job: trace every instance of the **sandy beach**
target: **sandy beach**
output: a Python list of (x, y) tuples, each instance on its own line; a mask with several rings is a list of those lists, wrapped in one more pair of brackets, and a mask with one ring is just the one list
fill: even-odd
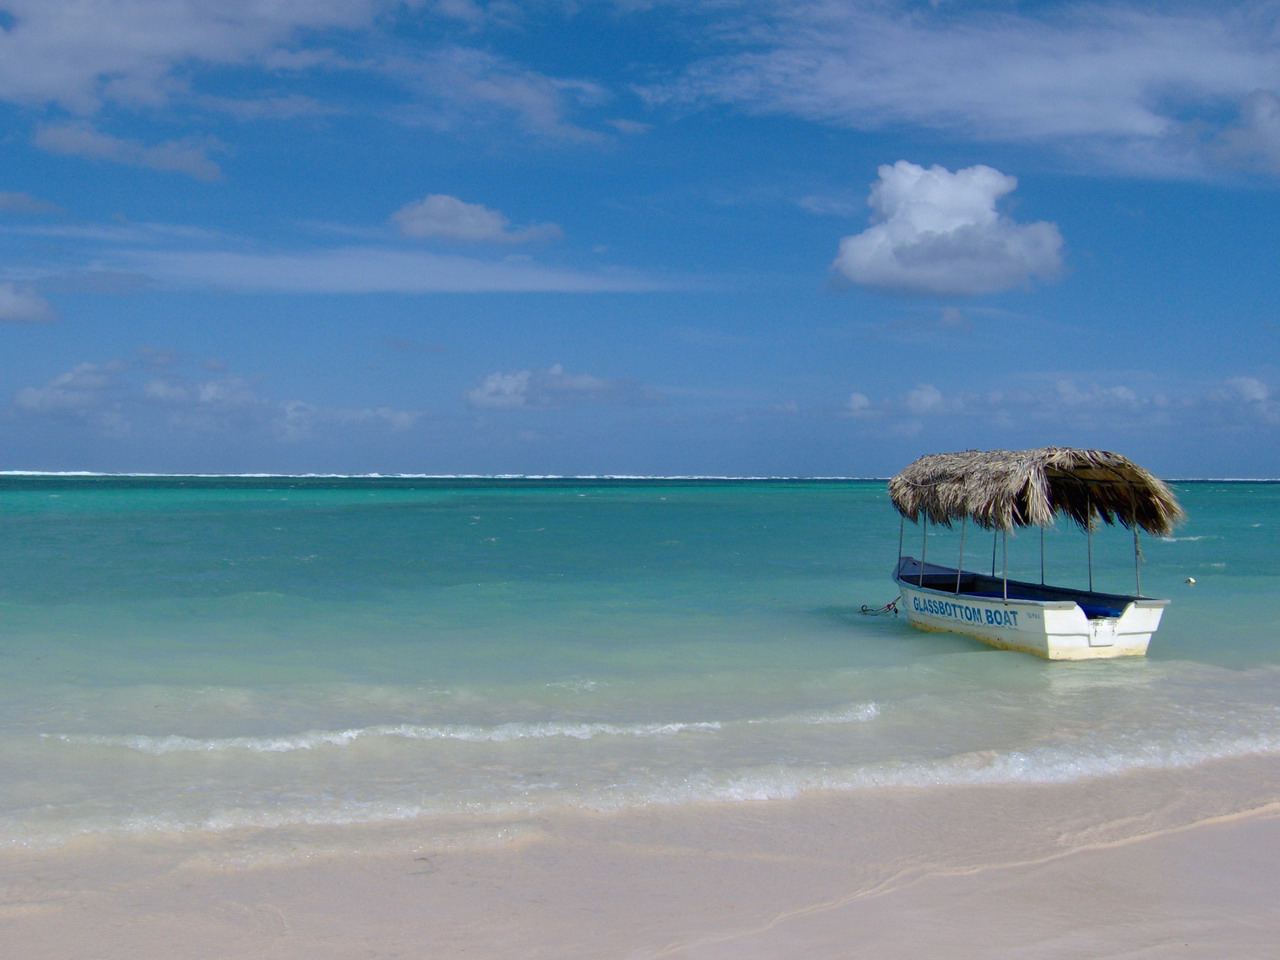
[(572, 814), (506, 826), (518, 839), (485, 847), (415, 847), (412, 832), (385, 832), (386, 852), (246, 862), (260, 836), (204, 848), (83, 844), (53, 852), (5, 855), (0, 916), (8, 943), (28, 960), (257, 957), (288, 960), (371, 957), (725, 960), (778, 960), (806, 957), (921, 958), (947, 954), (991, 958), (1159, 957), (1271, 958), (1280, 939), (1274, 853), (1280, 846), (1280, 762), (1255, 758), (1062, 784), (925, 790), (891, 789), (857, 796), (822, 794), (786, 801), (662, 809), (613, 816)]

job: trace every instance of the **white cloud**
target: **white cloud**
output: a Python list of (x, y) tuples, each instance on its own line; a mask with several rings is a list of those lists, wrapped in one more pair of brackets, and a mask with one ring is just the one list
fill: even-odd
[(1240, 104), (1256, 90), (1280, 90), (1280, 55), (1275, 4), (1167, 4), (1109, 3), (924, 5), (904, 2), (833, 3), (828, 0), (773, 0), (725, 14), (718, 31), (741, 51), (695, 63), (678, 82), (647, 91), (652, 100), (736, 103), (756, 112), (793, 115), (818, 122), (867, 130), (906, 124), (950, 132), (967, 139), (1055, 145), (1071, 154), (1116, 169), (1181, 175), (1201, 173), (1206, 159), (1195, 143), (1204, 131), (1220, 128), (1224, 108)]
[(918, 416), (928, 414), (943, 409), (944, 404), (943, 395), (937, 387), (930, 384), (919, 384), (906, 394), (905, 403), (906, 409), (911, 413)]
[(1224, 385), (1236, 398), (1246, 403), (1258, 403), (1265, 402), (1269, 399), (1270, 391), (1261, 381), (1250, 377), (1235, 377), (1227, 380)]
[[(18, 416), (77, 422), (105, 436), (147, 435), (154, 439), (167, 435), (191, 437), (218, 434), (257, 435), (284, 441), (297, 441), (338, 432), (362, 431), (397, 432), (412, 428), (421, 414), (384, 407), (356, 409), (318, 406), (295, 400), (279, 402), (263, 396), (253, 382), (223, 369), (215, 377), (205, 375), (220, 364), (190, 364), (178, 359), (157, 365), (149, 352), (135, 359), (119, 359), (103, 363), (82, 363), (38, 386), (24, 387), (15, 393), (12, 407)], [(161, 376), (154, 375), (158, 366), (166, 372)]]
[(1072, 379), (1062, 379), (1055, 382), (1054, 388), (1057, 399), (1066, 407), (1111, 407), (1132, 405), (1140, 402), (1137, 394), (1128, 386), (1120, 385), (1104, 387), (1094, 383), (1082, 388)]
[(298, 401), (291, 401), (280, 405), (280, 415), (274, 426), (278, 436), (287, 441), (299, 441), (336, 429), (346, 432), (353, 428), (359, 430), (370, 428), (396, 433), (410, 430), (422, 416), (416, 412), (394, 410), (386, 407), (358, 409), (322, 408)]
[(511, 409), (526, 406), (532, 372), (527, 370), (511, 373), (496, 372), (485, 376), (476, 388), (466, 393), (466, 401), (473, 409)]
[(414, 238), (435, 238), (468, 242), (519, 243), (540, 240), (556, 239), (561, 236), (560, 228), (554, 224), (545, 223), (518, 230), (512, 230), (508, 219), (501, 213), (479, 204), (468, 203), (450, 195), (430, 194), (424, 198), (406, 205), (392, 215), (391, 219), (397, 223), (402, 234)]
[(10, 282), (0, 282), (0, 322), (27, 323), (49, 322), (56, 317), (50, 305), (29, 286)]
[(1249, 418), (1267, 423), (1280, 423), (1280, 402), (1273, 395), (1269, 387), (1258, 379), (1250, 377), (1234, 377), (1226, 380), (1219, 394), (1220, 399), (1224, 408), (1243, 412)]
[(130, 425), (117, 394), (120, 386), (121, 376), (127, 365), (120, 360), (102, 364), (82, 363), (51, 379), (40, 387), (26, 387), (17, 391), (13, 401), (16, 409), (22, 413), (35, 416), (83, 422), (102, 435), (113, 437), (126, 436), (130, 431)]
[(874, 411), (872, 401), (865, 394), (858, 392), (852, 392), (844, 403), (841, 411), (842, 415), (860, 419), (865, 418), (872, 415)]
[(222, 147), (217, 141), (188, 139), (151, 146), (101, 133), (85, 123), (44, 126), (38, 130), (34, 142), (40, 149), (50, 152), (112, 162), (166, 172), (179, 172), (204, 181), (216, 181), (222, 178), (222, 170), (209, 156), (210, 150)]
[(1017, 180), (987, 166), (975, 166), (952, 173), (937, 165), (927, 170), (904, 160), (880, 167), (868, 201), (873, 210), (873, 225), (861, 234), (843, 238), (834, 266), (854, 283), (886, 291), (929, 296), (970, 296), (992, 293), (1028, 283), (1033, 277), (1051, 278), (1060, 270), (1061, 235), (1054, 224), (1043, 222), (1021, 225), (997, 213), (996, 202), (1016, 188)]
[(857, 392), (833, 412), (836, 417), (860, 421), (862, 429), (888, 436), (936, 434), (938, 443), (965, 443), (978, 434), (990, 445), (1025, 445), (1050, 442), (1096, 446), (1139, 437), (1164, 436), (1171, 428), (1186, 437), (1280, 425), (1280, 401), (1267, 383), (1251, 376), (1236, 376), (1214, 383), (1163, 383), (1146, 372), (1130, 371), (1109, 377), (1065, 374), (1018, 378), (1002, 384), (997, 390), (945, 391), (932, 384), (922, 384), (877, 403)]
[(498, 372), (483, 377), (475, 388), (464, 396), (469, 407), (479, 410), (506, 410), (522, 408), (555, 408), (590, 402), (612, 403), (641, 402), (645, 399), (644, 391), (633, 381), (604, 379), (584, 374), (567, 374), (562, 365), (557, 364), (545, 370), (536, 371)]

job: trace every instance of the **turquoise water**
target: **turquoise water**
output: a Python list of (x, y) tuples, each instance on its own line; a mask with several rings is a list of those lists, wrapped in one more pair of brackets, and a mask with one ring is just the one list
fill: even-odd
[[(881, 481), (650, 481), (2, 477), (0, 486), (0, 847), (53, 847), (85, 837), (237, 841), (271, 850), (363, 849), (372, 829), (392, 823), (430, 837), (465, 828), (490, 838), (554, 809), (623, 810), (659, 805), (792, 797), (811, 791), (1065, 781), (1280, 750), (1280, 564), (1272, 548), (1280, 520), (1280, 484), (1178, 483), (1189, 520), (1169, 539), (1144, 541), (1143, 590), (1173, 599), (1147, 659), (1071, 664), (993, 650), (964, 637), (914, 632), (903, 619), (862, 614), (895, 598), (890, 576), (901, 532)], [(1094, 575), (1099, 589), (1131, 590), (1134, 576), (1129, 533), (1110, 529), (1095, 535)], [(1063, 528), (1045, 538), (1051, 572), (1072, 583), (1088, 577), (1083, 536)], [(1039, 575), (1039, 535), (1010, 540), (1011, 575)], [(949, 563), (957, 532), (930, 538), (930, 558)], [(965, 551), (971, 565), (991, 562), (991, 541), (970, 537)], [(907, 525), (909, 553), (921, 532)]]

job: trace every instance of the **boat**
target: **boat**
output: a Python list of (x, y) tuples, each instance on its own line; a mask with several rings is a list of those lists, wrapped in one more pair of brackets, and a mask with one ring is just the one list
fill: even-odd
[[(1184, 515), (1170, 487), (1146, 470), (1119, 454), (1091, 449), (1049, 447), (1031, 450), (968, 451), (928, 455), (915, 461), (889, 480), (889, 495), (903, 522), (894, 577), (900, 591), (899, 605), (911, 625), (919, 630), (969, 635), (997, 648), (1027, 652), (1052, 660), (1074, 660), (1144, 655), (1169, 601), (1142, 595), (1139, 529), (1156, 536), (1167, 536)], [(1044, 581), (1044, 529), (1053, 525), (1058, 514), (1074, 522), (1088, 537), (1089, 576), (1087, 590), (1051, 585)], [(1092, 535), (1100, 522), (1130, 528), (1133, 538), (1136, 591), (1131, 594), (1094, 591)], [(1041, 528), (1041, 582), (1008, 578), (1008, 534), (1027, 527)], [(996, 573), (994, 541), (991, 573), (965, 569), (965, 537), (970, 523), (1004, 540), (1004, 569)], [(950, 527), (961, 524), (960, 559), (955, 567), (928, 560), (929, 527)], [(906, 521), (922, 527), (921, 557), (903, 555)]]

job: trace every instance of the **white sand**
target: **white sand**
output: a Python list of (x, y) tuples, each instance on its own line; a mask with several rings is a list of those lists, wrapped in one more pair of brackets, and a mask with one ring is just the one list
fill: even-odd
[(186, 960), (191, 957), (320, 960), (378, 957), (580, 960), (779, 960), (825, 958), (1192, 958), (1247, 960), (1280, 957), (1280, 874), (1273, 865), (1280, 843), (1280, 759), (1253, 759), (1059, 785), (873, 790), (864, 793), (609, 816), (571, 814), (522, 824), (524, 839), (494, 848), (427, 847), (377, 855), (315, 855), (298, 862), (235, 866), (221, 861), (253, 848), (258, 837), (210, 840), (194, 857), (190, 844), (87, 844), (52, 852), (0, 856), (0, 935), (7, 954), (25, 960)]

